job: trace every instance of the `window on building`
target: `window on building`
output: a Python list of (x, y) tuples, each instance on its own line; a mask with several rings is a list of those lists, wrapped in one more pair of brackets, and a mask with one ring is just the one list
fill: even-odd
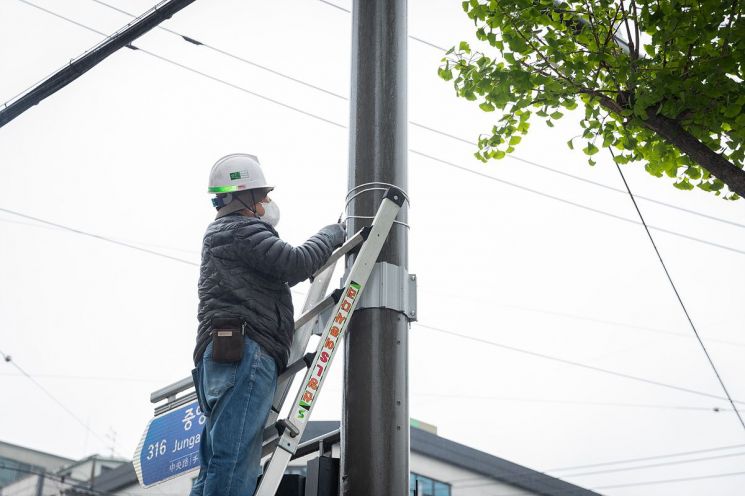
[[(451, 496), (451, 488), (450, 484), (440, 481), (415, 473), (410, 473), (410, 496)], [(417, 486), (417, 482), (420, 490), (420, 495), (416, 494)]]
[(15, 481), (44, 471), (43, 467), (41, 467), (21, 462), (11, 459), (3, 457), (0, 457), (0, 488)]

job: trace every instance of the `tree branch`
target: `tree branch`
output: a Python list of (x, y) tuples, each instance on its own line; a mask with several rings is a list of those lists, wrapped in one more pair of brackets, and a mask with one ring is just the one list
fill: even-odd
[[(657, 113), (655, 106), (647, 109), (647, 119), (639, 121), (646, 127), (656, 133), (666, 141), (677, 148), (700, 166), (725, 183), (731, 191), (745, 198), (745, 171), (729, 161), (721, 155), (707, 146), (687, 131), (676, 121)], [(625, 108), (615, 100), (605, 95), (594, 92), (586, 92), (599, 100), (602, 106), (619, 115)]]

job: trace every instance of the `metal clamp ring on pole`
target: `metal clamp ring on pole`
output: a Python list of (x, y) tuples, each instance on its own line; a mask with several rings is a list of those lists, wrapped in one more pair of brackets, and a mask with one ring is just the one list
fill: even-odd
[[(353, 198), (365, 192), (377, 190), (381, 190), (385, 191), (389, 187), (393, 187), (398, 189), (403, 195), (406, 201), (406, 202), (410, 204), (410, 200), (408, 194), (404, 191), (398, 186), (393, 184), (383, 182), (379, 182), (375, 181), (361, 184), (356, 186), (349, 190), (345, 198), (347, 199), (345, 206), (345, 210)], [(362, 191), (356, 193), (350, 198), (348, 197), (357, 190), (367, 186), (377, 186), (379, 187), (368, 188)]]
[[(344, 214), (347, 210), (352, 200), (364, 193), (372, 191), (387, 191), (391, 187), (398, 189), (403, 195), (406, 202), (410, 205), (410, 201), (407, 193), (398, 187), (392, 184), (383, 182), (368, 182), (356, 186), (348, 191), (344, 208), (341, 215), (339, 216), (340, 222)], [(369, 216), (347, 216), (344, 220), (351, 218), (364, 219), (372, 219), (375, 217)], [(408, 224), (398, 221), (394, 221), (394, 223), (402, 225), (410, 229)], [(366, 186), (374, 186), (363, 189), (360, 191), (355, 191)]]

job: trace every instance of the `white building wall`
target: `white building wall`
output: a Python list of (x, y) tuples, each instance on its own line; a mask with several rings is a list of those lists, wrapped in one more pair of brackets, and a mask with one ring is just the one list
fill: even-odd
[(426, 456), (416, 452), (412, 452), (410, 458), (410, 471), (423, 476), (451, 484), (452, 489), (451, 496), (534, 496), (537, 494), (498, 481), (494, 479)]
[(70, 459), (46, 453), (0, 441), (0, 457), (19, 462), (42, 467), (49, 471), (55, 471), (73, 463), (75, 460)]

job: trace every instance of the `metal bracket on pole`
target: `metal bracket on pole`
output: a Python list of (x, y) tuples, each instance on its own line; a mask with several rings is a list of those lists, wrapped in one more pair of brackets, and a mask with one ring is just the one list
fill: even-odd
[(358, 310), (369, 308), (387, 308), (404, 314), (409, 321), (417, 321), (417, 284), (416, 275), (408, 273), (403, 267), (385, 262), (376, 263), (368, 281), (367, 287), (356, 306)]

